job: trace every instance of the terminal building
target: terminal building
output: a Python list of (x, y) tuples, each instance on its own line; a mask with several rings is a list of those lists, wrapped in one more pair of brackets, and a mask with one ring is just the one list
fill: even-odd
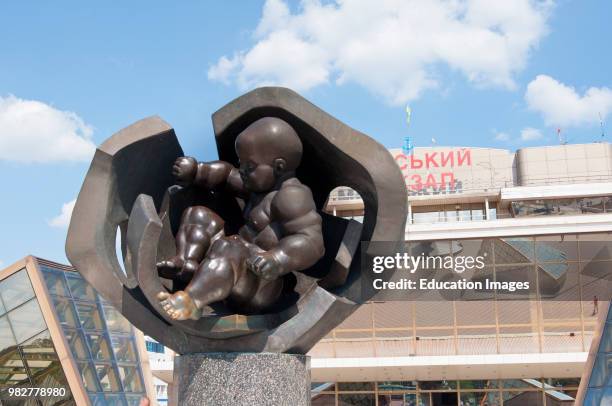
[[(612, 265), (612, 149), (608, 142), (527, 148), (515, 152), (502, 149), (450, 147), (416, 148), (410, 155), (397, 148), (390, 151), (402, 171), (408, 189), (405, 239), (408, 244), (428, 244), (432, 252), (449, 255), (491, 252), (487, 266), (495, 276), (516, 272), (533, 275), (539, 286), (554, 290), (555, 298), (544, 300), (539, 293), (527, 300), (509, 301), (493, 296), (490, 300), (468, 301), (431, 300), (397, 301), (371, 300), (320, 341), (309, 353), (312, 357), (312, 404), (322, 406), (425, 406), (574, 405), (577, 399), (587, 405), (612, 404), (610, 381), (612, 366), (612, 329), (605, 323), (610, 297), (609, 273)], [(145, 394), (159, 403), (172, 405), (172, 352), (132, 329), (119, 334), (136, 346), (128, 363), (115, 353), (114, 331), (105, 326), (101, 331), (111, 344), (103, 361), (96, 359), (96, 341), (82, 340), (88, 357), (74, 355), (77, 345), (68, 344), (73, 330), (89, 334), (88, 327), (63, 327), (56, 302), (76, 303), (69, 287), (73, 271), (60, 270), (69, 296), (53, 295), (41, 260), (29, 259), (38, 266), (16, 265), (0, 273), (1, 279), (25, 267), (37, 293), (52, 299), (38, 300), (43, 313), (49, 308), (45, 321), (64, 374), (55, 374), (68, 382), (73, 397), (82, 396), (94, 403), (98, 399), (118, 397), (125, 403)], [(364, 207), (357, 190), (342, 186), (331, 193), (325, 210), (331, 214), (362, 220)], [(104, 306), (104, 301), (96, 296), (96, 307), (113, 321), (121, 317)], [(108, 376), (98, 372), (102, 363), (115, 375), (115, 387)], [(25, 370), (11, 382), (36, 378)], [(31, 338), (12, 337), (14, 347)], [(141, 378), (136, 386), (125, 380), (127, 376)], [(120, 369), (128, 365), (139, 373), (127, 374)], [(72, 309), (78, 317), (85, 310)], [(142, 355), (148, 348), (149, 359)]]
[[(573, 290), (569, 301), (560, 294), (558, 300), (500, 301), (372, 301), (360, 308), (312, 349), (313, 405), (440, 405), (566, 405), (574, 404), (600, 312), (599, 298), (610, 298), (609, 280), (587, 271), (593, 267), (609, 272), (612, 261), (612, 151), (607, 142), (527, 148), (514, 152), (501, 149), (452, 147), (416, 148), (411, 156), (398, 149), (390, 150), (403, 173), (408, 191), (408, 208), (405, 238), (407, 242), (428, 242), (440, 253), (477, 253), (485, 247), (493, 252), (490, 265), (497, 274), (518, 269), (551, 279), (559, 269), (578, 268), (579, 280), (567, 283)], [(335, 215), (360, 219), (362, 207), (358, 192), (348, 188), (337, 188), (330, 197), (326, 209)], [(612, 404), (612, 393), (600, 390), (589, 405)]]

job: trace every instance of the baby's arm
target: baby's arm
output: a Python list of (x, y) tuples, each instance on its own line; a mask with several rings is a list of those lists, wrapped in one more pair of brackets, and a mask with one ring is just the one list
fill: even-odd
[(324, 245), (322, 231), (321, 218), (317, 211), (310, 189), (302, 184), (285, 186), (280, 189), (271, 202), (270, 213), (271, 221), (279, 223), (281, 227), (282, 237), (277, 246), (248, 260), (248, 266), (255, 273), (265, 279), (274, 279), (289, 272), (304, 270), (315, 264), (324, 254)]
[(243, 184), (238, 169), (229, 163), (224, 161), (198, 162), (192, 157), (179, 157), (175, 162), (172, 173), (175, 177), (178, 184), (184, 186), (194, 186), (209, 189), (217, 189), (226, 186), (235, 193), (242, 196), (245, 192)]

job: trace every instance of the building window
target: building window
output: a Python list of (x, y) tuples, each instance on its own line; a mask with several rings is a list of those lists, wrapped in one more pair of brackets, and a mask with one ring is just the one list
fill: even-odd
[(583, 198), (555, 199), (542, 199), (518, 201), (511, 202), (511, 208), (513, 216), (517, 217), (530, 216), (557, 215), (569, 215), (596, 214), (612, 212), (612, 202), (609, 197), (585, 197)]
[(8, 277), (0, 283), (0, 297), (3, 303), (4, 311), (8, 311), (21, 305), (34, 297), (34, 293), (26, 271), (22, 270)]
[(146, 344), (146, 348), (148, 352), (158, 353), (163, 354), (164, 352), (164, 346), (161, 344), (156, 342), (148, 341), (147, 339)]
[(432, 206), (412, 206), (413, 224), (427, 224), (445, 222), (455, 222), (478, 221), (485, 220), (484, 216), (485, 208), (484, 203), (465, 203), (461, 204)]

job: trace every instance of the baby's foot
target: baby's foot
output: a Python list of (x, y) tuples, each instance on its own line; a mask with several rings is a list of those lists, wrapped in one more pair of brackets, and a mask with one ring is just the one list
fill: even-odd
[(200, 318), (201, 312), (187, 292), (182, 291), (178, 291), (173, 294), (166, 292), (162, 292), (158, 293), (157, 298), (166, 313), (174, 320), (185, 320), (190, 318), (196, 320)]
[(190, 277), (185, 279), (189, 279), (197, 269), (199, 264), (195, 261), (191, 260), (186, 260), (177, 255), (166, 260), (161, 261), (156, 264), (160, 276), (173, 279), (173, 278), (180, 277), (184, 280), (186, 276)]

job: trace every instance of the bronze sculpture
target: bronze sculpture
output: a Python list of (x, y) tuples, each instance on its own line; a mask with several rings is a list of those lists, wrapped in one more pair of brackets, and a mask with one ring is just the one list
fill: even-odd
[(280, 118), (264, 117), (254, 122), (238, 135), (235, 146), (240, 162), (239, 169), (226, 162), (197, 163), (193, 157), (178, 157), (173, 166), (173, 174), (178, 184), (185, 187), (199, 187), (231, 193), (245, 201), (243, 212), (245, 222), (237, 235), (225, 236), (223, 230), (224, 222), (217, 213), (204, 206), (191, 206), (184, 211), (176, 238), (178, 254), (157, 264), (162, 277), (189, 279), (188, 287), (171, 294), (164, 290), (157, 295), (164, 308), (173, 319), (182, 320), (189, 318), (198, 319), (206, 305), (227, 299), (230, 308), (243, 313), (250, 314), (263, 311), (275, 303), (282, 293), (283, 281), (282, 277), (290, 272), (304, 270), (315, 264), (325, 254), (320, 216), (317, 212), (311, 191), (296, 178), (295, 173), (302, 157), (302, 144), (294, 129)]
[[(403, 241), (407, 201), (405, 185), (400, 170), (387, 150), (373, 139), (349, 127), (287, 88), (267, 87), (254, 90), (227, 104), (213, 115), (213, 126), (220, 161), (201, 165), (184, 155), (173, 129), (157, 116), (138, 121), (109, 138), (98, 148), (75, 204), (65, 249), (70, 262), (98, 292), (140, 330), (181, 354), (200, 352), (267, 352), (305, 354), (315, 343), (352, 313), (361, 302), (372, 298), (362, 287), (361, 257), (371, 254), (360, 249), (360, 241)], [(353, 187), (362, 197), (365, 209), (363, 224), (322, 212), (331, 191), (338, 186)], [(195, 306), (182, 306), (180, 292), (192, 292)], [(211, 266), (212, 261), (230, 263), (232, 268)], [(121, 237), (121, 252), (115, 252), (116, 235)], [(275, 144), (276, 135), (287, 142)]]

